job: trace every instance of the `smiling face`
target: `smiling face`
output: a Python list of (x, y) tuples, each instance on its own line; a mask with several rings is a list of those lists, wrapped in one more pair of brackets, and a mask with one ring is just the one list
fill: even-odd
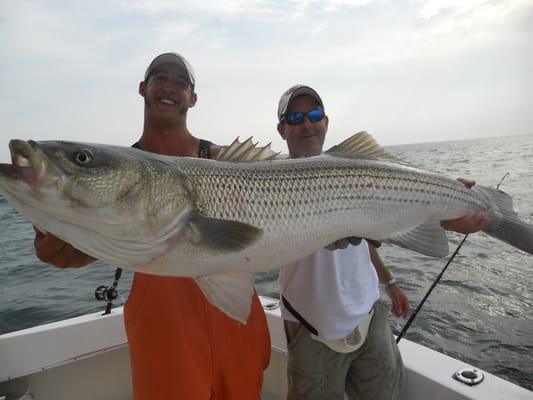
[[(326, 116), (321, 121), (311, 122), (306, 115), (302, 124), (294, 125), (290, 125), (283, 121), (278, 124), (278, 131), (284, 140), (286, 140), (289, 151), (289, 157), (294, 158), (305, 157), (317, 155), (321, 153), (324, 142), (328, 124), (328, 117)], [(298, 112), (306, 113), (310, 110), (314, 108), (320, 107), (320, 103), (314, 98), (308, 95), (301, 95), (293, 98), (287, 109), (287, 113)]]
[(197, 97), (193, 90), (186, 73), (178, 66), (174, 64), (162, 64), (155, 69), (150, 75), (147, 80), (140, 83), (139, 92), (145, 99), (145, 108), (148, 116), (163, 121), (173, 122), (180, 118), (184, 118), (189, 108), (195, 105)]

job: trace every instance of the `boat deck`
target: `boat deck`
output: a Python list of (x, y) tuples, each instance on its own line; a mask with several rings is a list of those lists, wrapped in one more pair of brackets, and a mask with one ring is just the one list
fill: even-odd
[[(112, 400), (131, 399), (131, 382), (127, 342), (123, 322), (123, 308), (115, 308), (111, 315), (102, 316), (100, 312), (10, 333), (0, 336), (0, 399), (5, 395), (7, 400), (21, 400), (21, 396), (28, 388), (32, 395), (26, 400), (57, 400), (70, 399), (83, 400), (88, 399)], [(533, 400), (533, 392), (527, 390), (484, 371), (484, 381), (476, 386), (469, 386), (453, 379), (452, 375), (461, 369), (474, 367), (404, 339), (399, 343), (406, 370), (406, 387), (402, 398), (412, 400), (426, 400), (429, 392), (434, 399), (451, 400), (474, 399), (485, 400), (490, 399)], [(268, 400), (284, 399), (287, 390), (285, 341), (280, 313), (276, 300), (262, 297), (262, 301), (265, 308), (271, 336), (272, 348), (271, 362), (264, 376), (263, 399)]]

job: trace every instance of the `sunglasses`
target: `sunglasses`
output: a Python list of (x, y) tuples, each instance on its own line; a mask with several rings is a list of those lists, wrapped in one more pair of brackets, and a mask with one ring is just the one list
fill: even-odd
[(301, 112), (295, 112), (284, 114), (281, 120), (285, 122), (289, 125), (297, 125), (303, 123), (306, 115), (310, 122), (318, 122), (324, 119), (325, 115), (324, 110), (320, 108), (315, 108), (310, 110), (305, 113)]

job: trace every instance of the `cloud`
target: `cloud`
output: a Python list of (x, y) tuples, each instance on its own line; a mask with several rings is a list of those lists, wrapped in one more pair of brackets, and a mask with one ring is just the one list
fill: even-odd
[(201, 25), (187, 21), (183, 21), (179, 24), (173, 23), (169, 21), (155, 23), (154, 30), (155, 34), (159, 37), (159, 39), (163, 45), (165, 45), (172, 42), (186, 40), (199, 31), (202, 27)]
[[(494, 1), (490, 0), (429, 0), (421, 8), (420, 14), (424, 19), (428, 20), (442, 13), (450, 12), (456, 14), (463, 14), (472, 11), (481, 7), (495, 7)], [(497, 2), (500, 4), (496, 4), (496, 7), (501, 8), (503, 2)]]
[(228, 17), (232, 18), (244, 16), (248, 18), (256, 16), (268, 16), (280, 12), (284, 7), (283, 3), (277, 3), (268, 1), (254, 0), (222, 0), (214, 2), (209, 0), (190, 0), (186, 1), (162, 0), (139, 0), (137, 1), (119, 1), (120, 5), (125, 8), (135, 9), (141, 12), (153, 15), (161, 15), (170, 13), (185, 14), (193, 13), (199, 15), (210, 16)]
[(171, 50), (181, 52), (191, 61), (198, 76), (199, 104), (190, 112), (190, 126), (196, 134), (220, 143), (230, 142), (235, 136), (255, 136), (263, 142), (274, 141), (274, 147), (282, 151), (285, 146), (275, 131), (275, 107), (281, 92), (298, 81), (316, 87), (324, 98), (330, 119), (329, 143), (333, 144), (353, 132), (364, 129), (372, 131), (383, 144), (514, 133), (531, 133), (533, 118), (527, 106), (532, 103), (533, 37), (533, 2), (529, 1), (341, 1), (302, 0), (285, 2), (259, 1), (116, 1), (96, 10), (90, 3), (10, 2), (3, 5), (0, 29), (3, 69), (0, 79), (4, 95), (0, 100), (1, 139), (0, 160), (7, 159), (7, 137), (43, 139), (64, 138), (127, 144), (139, 137), (142, 126), (142, 100), (137, 93), (137, 86), (148, 63), (158, 53)]

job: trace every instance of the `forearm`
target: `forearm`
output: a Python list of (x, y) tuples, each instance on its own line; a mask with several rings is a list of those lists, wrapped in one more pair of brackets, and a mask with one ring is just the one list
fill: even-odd
[(406, 295), (402, 289), (395, 281), (391, 273), (384, 264), (375, 247), (369, 244), (370, 257), (378, 276), (380, 282), (385, 284), (385, 291), (391, 300), (392, 304), (391, 310), (393, 314), (399, 317), (406, 317), (410, 311), (410, 304)]
[(383, 262), (376, 248), (370, 244), (368, 245), (370, 254), (370, 258), (378, 276), (379, 282), (384, 283), (388, 282), (392, 279), (392, 275), (388, 269)]

